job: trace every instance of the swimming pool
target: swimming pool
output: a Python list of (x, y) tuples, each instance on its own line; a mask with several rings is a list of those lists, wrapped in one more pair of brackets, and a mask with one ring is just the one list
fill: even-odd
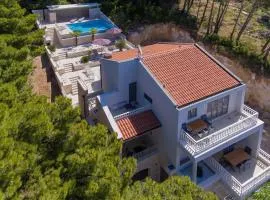
[[(201, 177), (197, 176), (197, 184), (198, 184), (206, 180), (215, 174), (204, 162), (200, 162), (199, 164), (198, 162), (198, 167), (201, 167), (203, 172)], [(192, 164), (188, 165), (189, 166), (182, 168), (184, 169), (179, 170), (179, 174), (183, 176), (190, 176), (188, 177), (192, 178)]]
[(94, 28), (97, 29), (97, 32), (100, 33), (104, 32), (114, 27), (114, 25), (102, 19), (96, 19), (94, 20), (90, 20), (85, 22), (81, 22), (75, 23), (67, 24), (68, 28), (72, 30), (73, 31), (80, 31), (82, 34), (89, 33), (90, 29)]

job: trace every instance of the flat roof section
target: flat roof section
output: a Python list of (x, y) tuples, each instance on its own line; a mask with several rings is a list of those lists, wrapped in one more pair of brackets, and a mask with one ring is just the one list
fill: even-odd
[(116, 122), (122, 134), (123, 138), (123, 140), (127, 140), (132, 138), (143, 134), (147, 132), (160, 127), (161, 125), (158, 119), (152, 111), (153, 110), (150, 110), (122, 118), (118, 120), (116, 120)]
[(80, 8), (84, 8), (88, 7), (91, 8), (95, 7), (99, 7), (99, 4), (97, 3), (83, 3), (81, 4), (75, 4), (59, 5), (55, 5), (47, 6), (47, 7), (50, 11), (61, 10), (69, 9)]

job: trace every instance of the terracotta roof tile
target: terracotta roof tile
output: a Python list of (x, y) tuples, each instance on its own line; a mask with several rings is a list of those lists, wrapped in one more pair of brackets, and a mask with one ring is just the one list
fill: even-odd
[(155, 54), (143, 55), (143, 63), (157, 79), (174, 100), (178, 106), (182, 106), (222, 91), (231, 88), (240, 84), (238, 80), (226, 71), (201, 50), (193, 44), (174, 45), (178, 47), (162, 52), (155, 52)]
[[(148, 46), (142, 47), (143, 55), (151, 55), (153, 54), (162, 52), (178, 48), (178, 45), (172, 44), (159, 43), (157, 44), (150, 45)], [(111, 60), (120, 61), (128, 60), (129, 59), (136, 58), (137, 56), (137, 49), (131, 49), (129, 50), (128, 50), (120, 52), (114, 52), (112, 55), (112, 56)]]
[(153, 129), (160, 127), (161, 125), (159, 121), (152, 111), (150, 110), (140, 113), (116, 120), (116, 122), (122, 134), (123, 138), (123, 140), (126, 140), (142, 134)]

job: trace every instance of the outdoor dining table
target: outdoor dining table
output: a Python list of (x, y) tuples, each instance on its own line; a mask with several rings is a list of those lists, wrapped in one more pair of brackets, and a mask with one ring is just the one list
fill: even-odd
[(194, 121), (187, 124), (188, 131), (189, 129), (192, 134), (196, 134), (200, 133), (200, 132), (208, 127), (208, 125), (205, 121), (201, 119), (198, 119)]
[(249, 154), (244, 151), (244, 149), (240, 148), (238, 148), (231, 152), (226, 154), (227, 155), (224, 155), (225, 160), (230, 163), (233, 167), (235, 167), (240, 164), (241, 164), (245, 161), (249, 159), (250, 159), (250, 158)]

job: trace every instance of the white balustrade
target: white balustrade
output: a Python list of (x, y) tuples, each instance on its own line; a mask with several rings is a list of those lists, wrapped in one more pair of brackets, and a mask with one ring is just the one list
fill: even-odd
[(228, 186), (232, 189), (242, 198), (246, 196), (255, 190), (262, 184), (270, 179), (270, 167), (269, 163), (270, 159), (270, 155), (260, 149), (257, 153), (257, 161), (259, 161), (263, 156), (264, 160), (266, 157), (268, 161), (268, 166), (261, 172), (258, 174), (254, 173), (254, 177), (243, 183), (241, 183), (232, 175), (221, 165), (212, 157), (206, 159), (207, 164), (218, 174), (220, 175), (223, 181), (227, 183)]
[(151, 146), (153, 147), (150, 147), (144, 150), (133, 155), (133, 157), (134, 157), (139, 161), (143, 160), (150, 157), (151, 156), (157, 153), (158, 153), (158, 148), (155, 146)]
[(183, 146), (193, 155), (197, 154), (211, 147), (216, 145), (221, 142), (225, 141), (225, 140), (238, 134), (244, 130), (256, 125), (258, 116), (258, 113), (245, 105), (243, 106), (242, 113), (246, 116), (244, 119), (240, 120), (239, 121), (213, 133), (199, 140), (196, 140), (190, 136), (190, 134), (183, 130), (180, 134), (180, 141)]
[(118, 120), (129, 116), (143, 112), (151, 109), (151, 104), (147, 104), (147, 105), (133, 110), (123, 113), (114, 117), (115, 120)]

